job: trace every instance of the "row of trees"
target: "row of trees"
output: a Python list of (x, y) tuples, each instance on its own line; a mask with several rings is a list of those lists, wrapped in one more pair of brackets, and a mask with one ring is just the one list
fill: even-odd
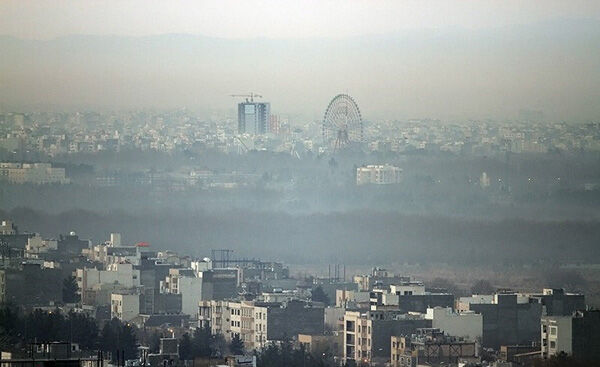
[(327, 353), (323, 355), (314, 355), (306, 351), (304, 347), (294, 348), (290, 342), (286, 341), (279, 346), (278, 345), (272, 344), (263, 349), (259, 352), (256, 352), (257, 361), (257, 365), (261, 367), (278, 367), (282, 366), (295, 367), (331, 367), (336, 365), (332, 355)]
[(0, 309), (0, 349), (16, 352), (26, 349), (27, 344), (37, 342), (69, 341), (80, 345), (81, 349), (89, 351), (101, 350), (115, 354), (116, 350), (125, 351), (125, 358), (135, 358), (137, 351), (137, 344), (136, 331), (132, 325), (121, 323), (117, 318), (106, 323), (100, 331), (95, 319), (83, 314), (72, 311), (66, 314), (57, 309), (48, 312), (38, 309), (28, 313), (21, 312), (18, 308), (2, 305)]
[(237, 334), (228, 345), (221, 334), (213, 335), (209, 328), (202, 327), (195, 329), (192, 335), (188, 333), (183, 334), (179, 342), (179, 357), (183, 360), (191, 360), (198, 357), (219, 357), (228, 354), (239, 355), (244, 354), (244, 343)]
[(133, 359), (137, 357), (137, 342), (136, 331), (133, 326), (127, 323), (121, 323), (119, 319), (113, 318), (110, 322), (105, 323), (99, 336), (99, 342), (98, 344), (101, 350), (111, 352), (113, 361), (116, 360), (116, 351), (122, 351), (125, 359)]

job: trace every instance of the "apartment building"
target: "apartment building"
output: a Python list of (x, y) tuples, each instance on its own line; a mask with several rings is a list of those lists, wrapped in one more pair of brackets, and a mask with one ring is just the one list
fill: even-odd
[(391, 367), (413, 367), (419, 365), (429, 366), (434, 365), (457, 365), (458, 363), (475, 362), (479, 362), (478, 347), (476, 341), (448, 336), (438, 329), (432, 328), (430, 329), (419, 329), (413, 334), (409, 336), (391, 336), (390, 341), (391, 346), (390, 361)]
[(240, 336), (247, 349), (260, 349), (269, 341), (278, 341), (296, 337), (299, 334), (324, 334), (324, 308), (316, 307), (309, 303), (298, 301), (292, 301), (284, 303), (272, 303), (248, 301), (223, 301), (211, 300), (199, 302), (198, 317), (199, 326), (210, 327), (212, 333), (224, 335), (226, 341), (230, 341), (236, 335)]
[(344, 362), (351, 363), (364, 363), (374, 365), (382, 365), (389, 359), (390, 353), (390, 338), (395, 335), (410, 335), (420, 328), (427, 328), (431, 327), (431, 320), (426, 320), (421, 314), (404, 314), (397, 311), (369, 311), (365, 312), (353, 311), (346, 311), (344, 317), (343, 358)]
[(542, 358), (548, 358), (562, 352), (573, 356), (573, 357), (582, 361), (595, 361), (600, 360), (600, 341), (598, 337), (600, 334), (600, 310), (592, 311), (579, 311), (570, 316), (545, 316), (541, 318), (541, 354)]

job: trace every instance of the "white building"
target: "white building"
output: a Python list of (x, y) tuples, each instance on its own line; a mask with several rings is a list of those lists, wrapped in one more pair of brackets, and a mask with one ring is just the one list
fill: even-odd
[(77, 282), (80, 289), (84, 292), (96, 285), (109, 284), (118, 284), (125, 288), (134, 288), (140, 286), (140, 270), (134, 269), (133, 265), (129, 263), (117, 263), (108, 266), (107, 270), (98, 270), (94, 268), (89, 268), (77, 269)]
[(561, 352), (571, 354), (572, 352), (573, 339), (572, 316), (547, 316), (541, 318), (541, 342), (542, 340), (541, 353), (543, 358), (548, 358)]
[(465, 311), (469, 310), (469, 304), (490, 304), (494, 303), (494, 294), (489, 295), (475, 295), (464, 297), (460, 297), (457, 303), (457, 311)]
[(212, 268), (212, 260), (209, 258), (205, 258), (203, 259), (198, 261), (194, 261), (190, 262), (190, 267), (194, 270), (198, 277), (199, 275), (200, 277), (200, 273), (204, 271), (211, 270)]
[(165, 292), (173, 294), (181, 294), (182, 298), (182, 313), (193, 316), (197, 314), (199, 302), (203, 299), (203, 277), (198, 277), (194, 270), (190, 269), (170, 269), (167, 277), (163, 285)]
[(401, 168), (385, 164), (387, 165), (369, 165), (357, 168), (356, 175), (356, 185), (377, 184), (396, 184), (401, 182), (402, 169)]
[(434, 307), (436, 308), (428, 308), (425, 318), (431, 320), (432, 320), (432, 327), (438, 329), (451, 336), (462, 337), (467, 338), (473, 341), (480, 341), (483, 334), (483, 316), (472, 311), (468, 311), (457, 313), (453, 312), (452, 308)]
[(402, 284), (396, 285), (390, 285), (390, 293), (397, 295), (422, 295), (426, 294), (424, 284), (420, 282), (407, 282)]
[(111, 293), (111, 318), (117, 318), (122, 321), (130, 321), (139, 315), (140, 305), (140, 295), (136, 293)]
[(110, 239), (109, 244), (114, 247), (122, 246), (121, 245), (121, 234), (119, 233), (111, 233), (110, 235)]

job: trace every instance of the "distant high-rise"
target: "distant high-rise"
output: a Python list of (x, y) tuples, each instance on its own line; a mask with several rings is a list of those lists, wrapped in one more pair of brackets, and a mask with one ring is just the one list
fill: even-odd
[(246, 101), (238, 104), (238, 132), (241, 134), (245, 133), (256, 134), (264, 134), (269, 132), (270, 124), (270, 103), (260, 102)]

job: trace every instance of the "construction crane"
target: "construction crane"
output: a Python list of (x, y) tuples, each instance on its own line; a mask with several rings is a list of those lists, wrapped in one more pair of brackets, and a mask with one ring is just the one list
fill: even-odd
[(254, 98), (262, 98), (263, 96), (259, 94), (253, 93), (255, 92), (250, 92), (250, 94), (233, 94), (229, 96), (234, 97), (242, 97), (246, 98), (246, 102), (254, 102)]

